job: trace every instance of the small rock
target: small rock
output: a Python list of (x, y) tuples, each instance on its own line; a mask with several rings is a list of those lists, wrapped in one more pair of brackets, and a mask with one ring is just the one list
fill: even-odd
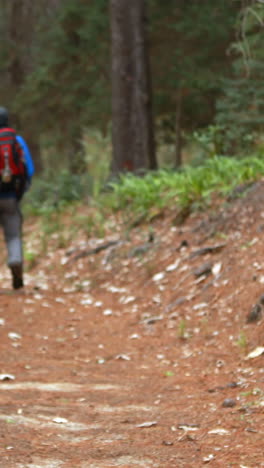
[(162, 445), (169, 446), (173, 446), (174, 445), (173, 442), (169, 441), (164, 441), (163, 440)]
[(187, 240), (182, 240), (179, 246), (176, 250), (179, 250), (180, 252), (180, 250), (189, 246), (189, 244)]
[(227, 408), (231, 408), (235, 406), (236, 404), (236, 400), (235, 400), (231, 398), (228, 398), (224, 400), (222, 406), (222, 407)]
[(166, 312), (170, 312), (175, 306), (181, 305), (187, 301), (189, 299), (185, 296), (180, 296), (180, 297), (171, 303), (166, 306), (165, 310)]
[(262, 294), (259, 299), (259, 304), (264, 305), (264, 294)]
[(262, 233), (264, 230), (264, 224), (260, 224), (257, 228), (257, 232), (260, 233)]
[(236, 382), (231, 382), (227, 384), (226, 387), (229, 388), (235, 388), (239, 387), (240, 384)]
[(246, 321), (248, 323), (252, 323), (256, 322), (261, 319), (262, 315), (262, 308), (261, 304), (257, 303), (258, 304), (255, 304), (247, 316)]
[(199, 277), (204, 275), (208, 275), (212, 273), (212, 269), (213, 265), (212, 262), (206, 262), (199, 267), (194, 270), (193, 273), (196, 277)]
[(155, 316), (149, 317), (143, 320), (143, 324), (144, 323), (148, 325), (150, 325), (162, 320), (163, 320), (164, 316), (162, 315), (158, 315), (160, 316)]
[(188, 300), (186, 296), (180, 296), (179, 298), (174, 301), (175, 302), (171, 304), (172, 306), (181, 305), (187, 301)]
[(152, 244), (148, 242), (145, 242), (147, 243), (135, 247), (132, 249), (131, 250), (128, 254), (129, 257), (142, 256), (147, 253), (152, 246)]

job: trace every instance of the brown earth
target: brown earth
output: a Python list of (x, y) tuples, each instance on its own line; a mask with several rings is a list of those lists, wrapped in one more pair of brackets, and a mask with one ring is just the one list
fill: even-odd
[[(169, 212), (153, 222), (151, 240), (148, 226), (139, 226), (125, 236), (121, 223), (116, 219), (109, 220), (109, 232), (104, 239), (88, 238), (81, 231), (62, 248), (62, 241), (54, 233), (44, 246), (40, 220), (28, 220), (25, 225), (25, 252), (39, 252), (45, 245), (46, 253), (33, 257), (28, 255), (25, 293), (13, 293), (10, 289), (10, 274), (4, 264), (4, 244), (2, 250), (0, 310), (1, 351), (0, 378), (1, 411), (0, 416), (0, 468), (136, 468), (227, 467), (252, 468), (264, 466), (263, 446), (264, 376), (262, 348), (264, 344), (262, 305), (255, 321), (247, 324), (247, 316), (264, 292), (264, 182), (260, 182), (249, 188), (245, 197), (216, 204), (206, 213), (192, 214), (181, 227), (173, 225), (176, 213)], [(70, 220), (65, 220), (64, 232), (58, 236), (66, 235)], [(257, 348), (259, 356), (250, 355)], [(89, 209), (81, 208), (84, 216)]]

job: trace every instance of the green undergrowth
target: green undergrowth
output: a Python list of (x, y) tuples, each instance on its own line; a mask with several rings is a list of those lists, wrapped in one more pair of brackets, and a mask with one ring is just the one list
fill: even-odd
[(106, 201), (114, 210), (119, 210), (129, 213), (133, 216), (140, 216), (147, 219), (153, 212), (167, 208), (173, 207), (177, 207), (182, 210), (191, 209), (204, 209), (210, 205), (212, 193), (227, 196), (238, 186), (256, 181), (260, 177), (264, 174), (264, 159), (256, 157), (252, 157), (240, 160), (234, 158), (222, 157), (216, 157), (208, 160), (204, 164), (198, 167), (186, 167), (180, 171), (162, 170), (155, 172), (151, 172), (140, 178), (133, 175), (126, 175), (122, 176), (119, 182), (111, 184), (113, 191)]
[(23, 203), (23, 212), (27, 215), (42, 215), (46, 217), (53, 213), (60, 212), (66, 207), (77, 202), (83, 201), (89, 197), (92, 191), (92, 180), (90, 174), (85, 174), (81, 175), (73, 174), (66, 170), (63, 170), (59, 173), (51, 175), (47, 174), (43, 177), (35, 177), (32, 185), (30, 189), (25, 195)]
[[(82, 219), (82, 227), (87, 228), (87, 233), (91, 233), (94, 227), (99, 231), (104, 232), (103, 225), (109, 214), (117, 212), (121, 213), (124, 221), (131, 225), (137, 220), (142, 221), (149, 221), (165, 209), (170, 208), (181, 210), (190, 210), (205, 209), (210, 205), (212, 193), (227, 197), (237, 186), (254, 182), (264, 175), (264, 158), (252, 156), (244, 159), (239, 159), (224, 157), (216, 157), (209, 159), (202, 165), (198, 167), (185, 166), (181, 171), (161, 170), (154, 172), (148, 172), (145, 176), (139, 177), (132, 174), (123, 174), (117, 182), (108, 183), (107, 190), (103, 190), (95, 197), (88, 193), (92, 183), (88, 174), (81, 177), (64, 172), (57, 176), (56, 180), (36, 180), (25, 199), (23, 209), (25, 214), (42, 215), (48, 223), (54, 213), (63, 213), (64, 209), (79, 202), (87, 202), (93, 209), (93, 214), (86, 220)], [(73, 223), (77, 228), (79, 223), (73, 212)]]

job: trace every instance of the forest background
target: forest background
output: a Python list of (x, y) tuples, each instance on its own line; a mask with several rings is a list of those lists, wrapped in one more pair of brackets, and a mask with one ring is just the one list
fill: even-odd
[[(112, 45), (114, 24), (110, 6), (130, 8), (130, 0), (62, 0), (49, 0), (34, 2), (27, 0), (1, 0), (0, 30), (2, 39), (0, 49), (2, 85), (0, 89), (0, 102), (10, 110), (13, 125), (26, 139), (32, 152), (38, 175), (32, 191), (34, 199), (43, 202), (48, 195), (69, 201), (87, 194), (97, 195), (105, 185), (111, 172), (112, 148), (113, 71), (110, 66), (113, 61)], [(215, 2), (208, 0), (165, 0), (141, 0), (132, 3), (147, 7), (144, 13), (144, 30), (147, 40), (146, 58), (150, 64), (151, 99), (153, 130), (158, 168), (177, 175), (185, 167), (201, 167), (214, 157), (224, 157), (236, 160), (250, 156), (262, 160), (264, 148), (263, 133), (264, 120), (263, 115), (264, 92), (263, 85), (263, 31), (264, 5), (262, 1), (219, 0)], [(56, 194), (50, 187), (57, 188)]]

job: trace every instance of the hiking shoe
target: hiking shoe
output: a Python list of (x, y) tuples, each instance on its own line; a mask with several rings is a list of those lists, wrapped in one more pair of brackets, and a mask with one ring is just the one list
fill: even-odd
[(19, 289), (23, 287), (24, 286), (23, 279), (23, 272), (22, 265), (20, 264), (15, 264), (10, 266), (11, 271), (12, 275), (12, 283), (13, 289)]

